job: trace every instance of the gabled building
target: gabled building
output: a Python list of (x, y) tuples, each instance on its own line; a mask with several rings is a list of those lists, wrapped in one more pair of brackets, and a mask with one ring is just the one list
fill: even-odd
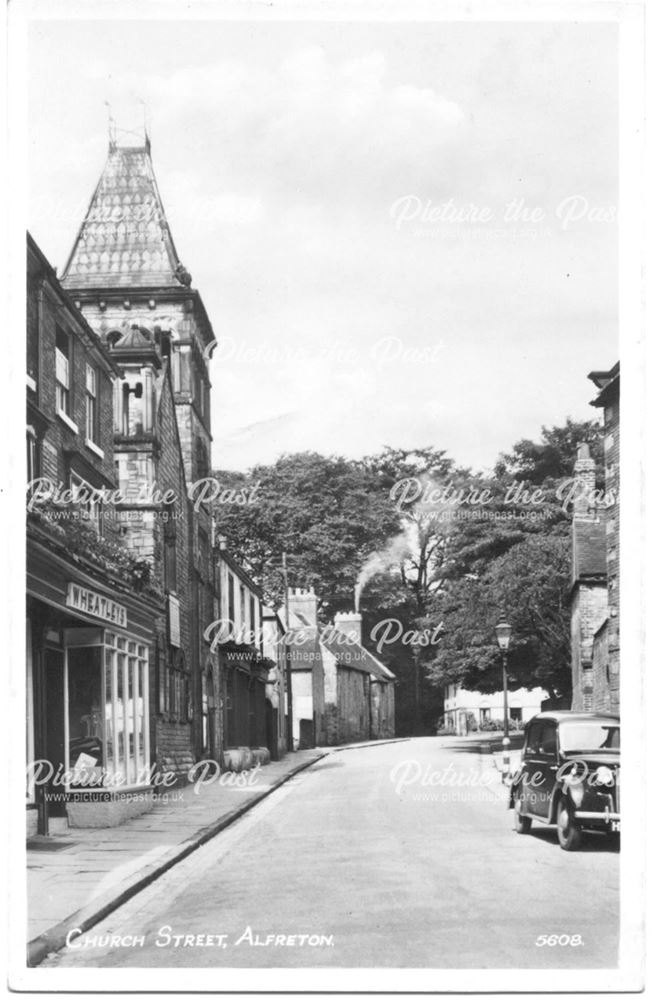
[(115, 451), (119, 482), (145, 498), (122, 525), (124, 537), (133, 552), (149, 560), (166, 596), (166, 614), (163, 629), (158, 633), (151, 707), (155, 723), (152, 752), (159, 767), (183, 777), (193, 760), (205, 753), (214, 742), (208, 727), (208, 704), (215, 701), (217, 661), (203, 635), (216, 615), (216, 593), (211, 552), (212, 528), (210, 513), (201, 502), (193, 502), (193, 485), (210, 474), (210, 383), (207, 362), (216, 340), (201, 297), (178, 256), (155, 179), (147, 136), (141, 146), (121, 145), (112, 138), (104, 168), (75, 241), (61, 281), (81, 312), (125, 374), (114, 395)]
[(289, 590), (288, 632), (286, 638), (292, 674), (294, 745), (300, 749), (317, 745), (332, 745), (393, 737), (395, 733), (395, 675), (362, 644), (362, 615), (353, 612), (336, 614), (333, 625), (320, 628), (317, 616), (317, 598), (313, 589), (294, 588)]

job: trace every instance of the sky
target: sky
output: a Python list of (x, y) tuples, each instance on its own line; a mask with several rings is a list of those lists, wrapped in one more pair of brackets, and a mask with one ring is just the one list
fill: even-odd
[(522, 437), (538, 437), (542, 426), (596, 417), (587, 372), (611, 367), (617, 359), (617, 227), (618, 153), (617, 28), (608, 24), (536, 23), (209, 21), (47, 21), (32, 21), (29, 39), (29, 228), (49, 260), (62, 271), (108, 152), (107, 101), (118, 128), (140, 131), (147, 115), (154, 167), (176, 247), (204, 300), (219, 344), (211, 362), (214, 467), (244, 469), (300, 449), (359, 457), (387, 446), (444, 448), (460, 464), (483, 470)]

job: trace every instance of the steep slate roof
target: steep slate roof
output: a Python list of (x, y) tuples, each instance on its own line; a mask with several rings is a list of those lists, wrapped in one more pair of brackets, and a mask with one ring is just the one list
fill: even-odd
[(363, 646), (356, 642), (351, 642), (349, 637), (335, 629), (327, 631), (326, 635), (321, 639), (321, 643), (337, 660), (340, 665), (368, 673), (380, 680), (387, 681), (395, 679), (395, 675)]
[(62, 279), (68, 287), (83, 289), (87, 287), (127, 288), (140, 287), (168, 287), (189, 284), (189, 275), (181, 266), (169, 229), (153, 170), (149, 141), (142, 147), (110, 145), (108, 158), (74, 245)]

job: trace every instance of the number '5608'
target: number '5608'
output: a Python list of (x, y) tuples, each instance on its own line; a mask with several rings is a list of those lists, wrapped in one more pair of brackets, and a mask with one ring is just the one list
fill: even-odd
[(550, 946), (571, 946), (573, 947), (583, 945), (582, 936), (578, 934), (571, 935), (563, 934), (544, 934), (538, 936), (535, 943), (536, 947)]

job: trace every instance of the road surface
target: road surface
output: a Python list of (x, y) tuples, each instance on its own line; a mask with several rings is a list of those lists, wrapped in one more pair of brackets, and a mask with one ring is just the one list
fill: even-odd
[(580, 853), (565, 853), (559, 848), (554, 830), (534, 825), (531, 835), (517, 836), (492, 759), (470, 752), (471, 743), (428, 738), (333, 753), (289, 782), (237, 822), (40, 967), (229, 968), (365, 967), (491, 969), (616, 967), (618, 934), (618, 852), (605, 838), (594, 837)]

